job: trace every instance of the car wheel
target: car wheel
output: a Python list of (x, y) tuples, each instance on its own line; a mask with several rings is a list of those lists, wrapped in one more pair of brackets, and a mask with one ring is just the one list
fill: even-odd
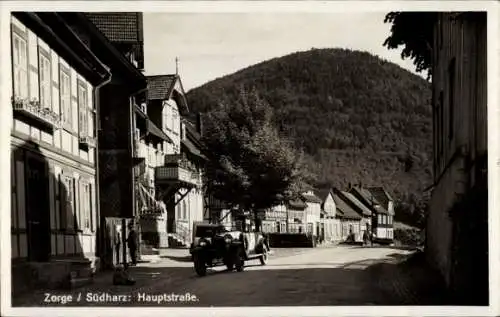
[(207, 272), (207, 268), (205, 262), (202, 258), (198, 256), (194, 256), (194, 267), (196, 272), (198, 276), (205, 276)]
[(268, 258), (268, 252), (266, 247), (264, 245), (263, 247), (262, 254), (259, 258), (261, 265), (266, 265)]
[(237, 272), (242, 272), (244, 269), (244, 263), (243, 254), (242, 250), (237, 250), (235, 254), (235, 259), (234, 264)]

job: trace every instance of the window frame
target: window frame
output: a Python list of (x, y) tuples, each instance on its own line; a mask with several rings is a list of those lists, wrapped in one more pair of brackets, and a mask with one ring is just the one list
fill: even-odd
[[(38, 45), (38, 75), (39, 97), (39, 103), (42, 108), (47, 108), (51, 110), (53, 106), (52, 103), (52, 64), (50, 54), (46, 52)], [(44, 60), (47, 62), (48, 74), (46, 74), (43, 72), (47, 70), (44, 69)], [(45, 89), (49, 90), (45, 96)], [(46, 79), (44, 75), (48, 75)]]
[[(77, 94), (78, 116), (78, 134), (81, 136), (90, 136), (89, 130), (89, 108), (88, 103), (89, 105), (88, 94), (88, 85), (79, 79), (77, 82)], [(85, 120), (82, 124), (82, 113)], [(85, 101), (84, 103), (82, 99)]]
[[(28, 41), (20, 34), (13, 29), (11, 32), (12, 68), (12, 77), (13, 92), (14, 96), (21, 98), (29, 98), (28, 68)], [(19, 40), (19, 44), (24, 43), (24, 50), (19, 45), (19, 57), (16, 53), (15, 43), (16, 39)], [(22, 55), (21, 52), (24, 52), (24, 60), (20, 60)], [(19, 78), (17, 77), (19, 72)], [(21, 78), (24, 78), (24, 83), (23, 80)]]
[[(75, 229), (75, 221), (71, 224), (71, 219), (75, 220), (76, 207), (75, 179), (69, 175), (61, 175), (62, 180), (60, 184), (59, 196), (63, 199), (64, 205), (60, 207), (59, 221), (58, 226), (60, 230), (67, 231)], [(71, 210), (68, 210), (70, 204)], [(62, 192), (66, 195), (63, 197)]]
[[(60, 114), (64, 127), (68, 130), (72, 130), (72, 116), (73, 112), (71, 99), (72, 93), (71, 88), (72, 90), (71, 83), (71, 75), (69, 70), (62, 66), (62, 64), (59, 64), (59, 86), (60, 108)], [(68, 77), (67, 78), (67, 91), (63, 96), (63, 90), (65, 79), (64, 81), (64, 76)]]
[[(79, 210), (77, 218), (77, 230), (86, 233), (91, 233), (93, 228), (92, 223), (92, 206), (93, 202), (91, 189), (92, 191), (91, 183), (87, 180), (80, 180), (79, 193)], [(88, 226), (86, 225), (88, 221)]]

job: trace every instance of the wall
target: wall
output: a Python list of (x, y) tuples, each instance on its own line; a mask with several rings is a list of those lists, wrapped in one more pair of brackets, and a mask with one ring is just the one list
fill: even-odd
[[(46, 165), (47, 169), (46, 175), (50, 224), (50, 252), (53, 257), (78, 254), (93, 258), (95, 254), (97, 219), (95, 176), (95, 148), (80, 148), (79, 136), (83, 136), (82, 128), (79, 124), (79, 102), (88, 116), (85, 136), (94, 137), (95, 127), (93, 113), (93, 86), (65, 61), (31, 30), (27, 29), (20, 21), (11, 17), (12, 31), (26, 43), (26, 79), (24, 89), (20, 92), (14, 91), (15, 95), (24, 94), (26, 98), (40, 100), (39, 75), (39, 52), (43, 52), (50, 63), (50, 104), (43, 105), (58, 115), (62, 115), (65, 110), (69, 110), (62, 128), (48, 131), (23, 119), (13, 118), (11, 141), (12, 154), (11, 161), (12, 207), (11, 211), (12, 221), (12, 258), (24, 258), (28, 256), (28, 230), (27, 226), (28, 198), (26, 190), (27, 172), (27, 158), (36, 157)], [(60, 88), (63, 83), (60, 79), (61, 71), (69, 78), (68, 109), (60, 106)], [(77, 90), (80, 85), (87, 90), (79, 101)], [(64, 185), (65, 178), (72, 183), (69, 187)], [(87, 104), (83, 105), (86, 98)], [(64, 217), (67, 221), (63, 222)]]
[(321, 209), (321, 205), (318, 203), (314, 203), (306, 202), (307, 206), (305, 214), (306, 215), (305, 220), (305, 228), (307, 229), (308, 224), (311, 223), (313, 224), (313, 233), (314, 235), (318, 235), (317, 228), (317, 224), (321, 221), (320, 217)]
[(134, 217), (134, 190), (132, 160), (132, 133), (130, 133), (132, 121), (131, 120), (131, 109), (132, 101), (129, 95), (123, 93), (123, 86), (116, 84), (113, 81), (100, 89), (100, 105), (101, 129), (99, 139), (100, 189), (100, 197), (101, 215), (105, 217)]
[[(469, 189), (482, 176), (478, 174), (481, 159), (487, 155), (486, 82), (486, 24), (481, 22), (462, 18), (470, 15), (466, 13), (453, 22), (449, 19), (451, 14), (440, 14), (441, 20), (434, 27), (434, 47), (439, 48), (434, 51), (433, 84), (434, 164), (434, 174), (435, 186), (432, 193), (426, 231), (426, 251), (428, 260), (440, 271), (449, 286), (452, 280), (452, 269), (453, 249), (462, 247), (452, 242), (458, 237), (454, 237), (454, 223), (449, 212), (450, 208), (462, 194), (467, 195)], [(479, 213), (470, 213), (468, 218), (471, 223)], [(471, 163), (465, 174), (464, 170), (466, 159)], [(487, 249), (487, 245), (475, 247)], [(467, 235), (478, 235), (470, 231)]]

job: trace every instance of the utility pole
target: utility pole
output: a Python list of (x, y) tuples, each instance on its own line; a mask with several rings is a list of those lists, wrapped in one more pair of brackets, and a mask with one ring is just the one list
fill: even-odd
[(175, 58), (176, 70), (176, 75), (178, 75), (178, 65), (179, 61), (178, 57)]

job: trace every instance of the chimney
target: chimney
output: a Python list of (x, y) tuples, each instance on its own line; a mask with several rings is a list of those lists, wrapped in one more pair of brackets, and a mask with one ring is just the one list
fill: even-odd
[(203, 115), (202, 113), (198, 113), (197, 115), (196, 122), (196, 126), (197, 132), (201, 135), (203, 135)]

